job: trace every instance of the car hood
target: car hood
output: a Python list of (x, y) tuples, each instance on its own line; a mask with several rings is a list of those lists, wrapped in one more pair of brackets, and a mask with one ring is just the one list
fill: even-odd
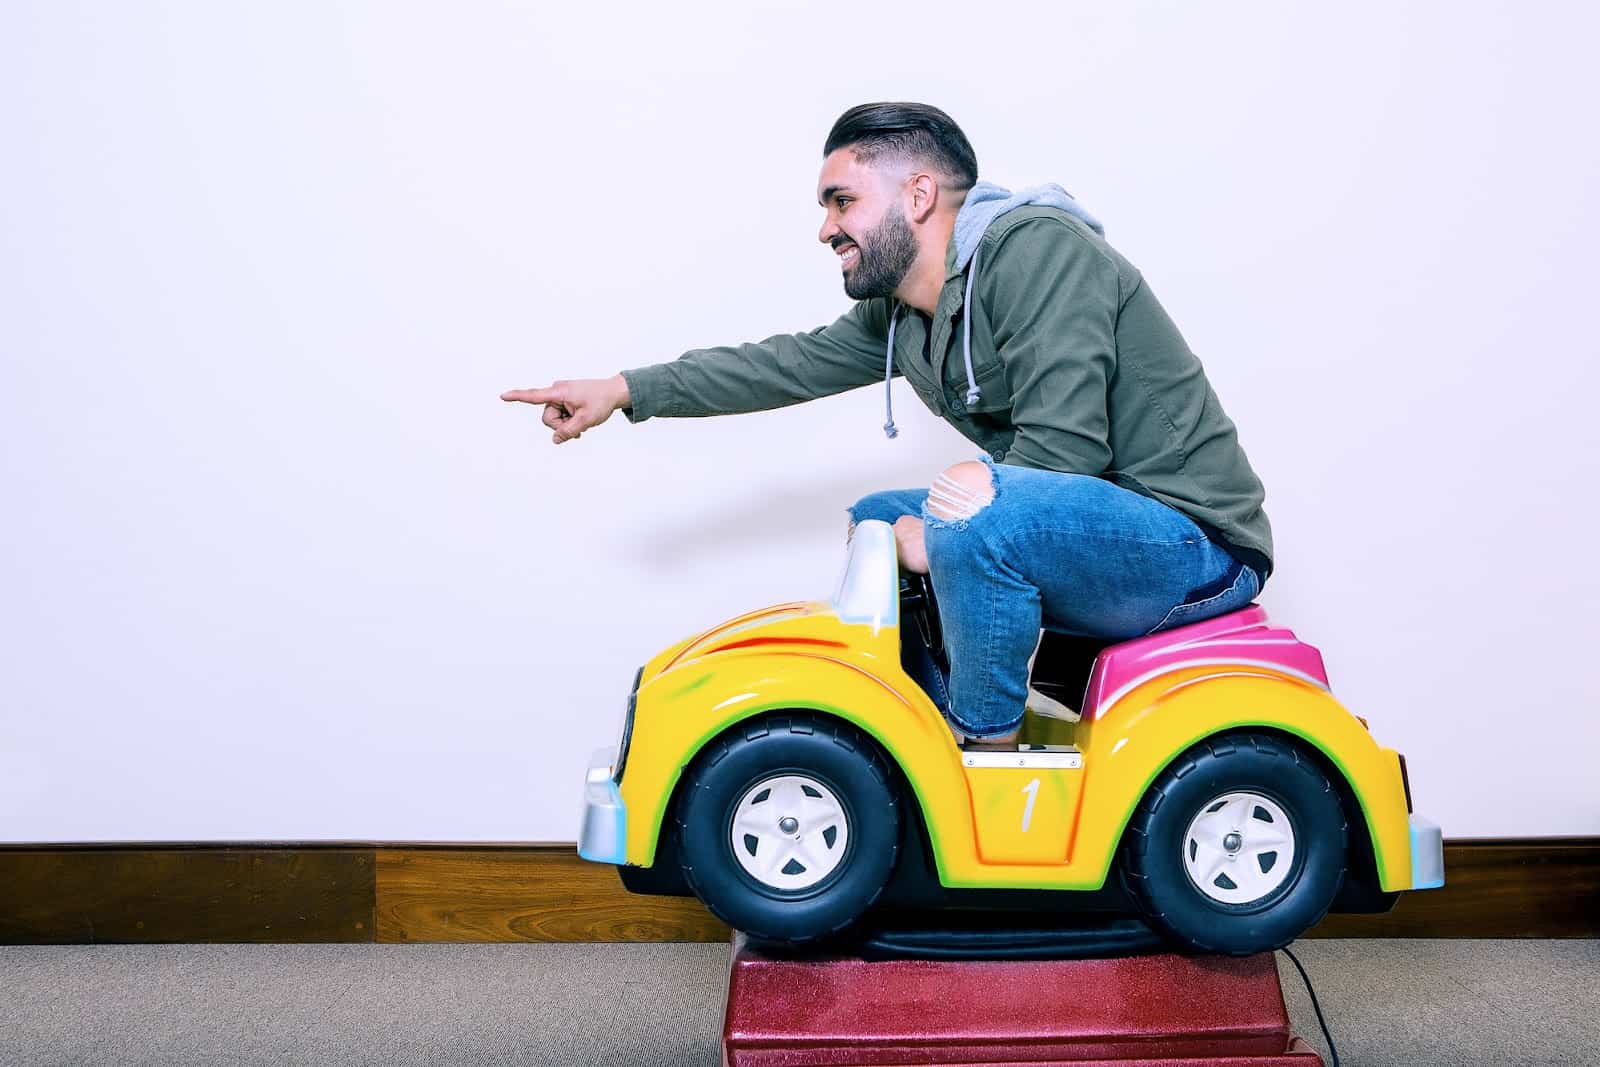
[[(759, 644), (811, 644), (845, 649), (856, 639), (852, 631), (862, 627), (862, 638), (878, 639), (884, 629), (899, 627), (899, 574), (893, 530), (886, 522), (870, 520), (857, 524), (839, 577), (829, 600), (787, 602), (752, 611), (680, 641), (652, 658), (644, 667), (641, 684), (676, 665), (713, 652)], [(818, 616), (828, 616), (839, 624), (837, 636), (817, 633)], [(754, 632), (771, 628), (771, 634)]]

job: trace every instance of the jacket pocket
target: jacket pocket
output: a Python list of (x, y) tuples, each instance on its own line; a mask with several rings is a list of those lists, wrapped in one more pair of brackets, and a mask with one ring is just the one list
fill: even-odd
[(970, 406), (965, 402), (968, 387), (964, 360), (953, 352), (949, 363), (950, 373), (944, 383), (950, 408), (953, 412), (969, 414), (990, 414), (1011, 409), (1012, 400), (1002, 364), (997, 358), (982, 359), (974, 355), (974, 378), (980, 393), (978, 401)]

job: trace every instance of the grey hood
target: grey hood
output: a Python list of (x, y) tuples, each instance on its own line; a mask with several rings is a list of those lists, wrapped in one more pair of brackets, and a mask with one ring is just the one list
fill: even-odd
[[(971, 299), (978, 268), (977, 257), (978, 246), (988, 227), (1003, 214), (1023, 206), (1044, 206), (1060, 209), (1080, 219), (1098, 234), (1104, 236), (1104, 226), (1061, 186), (1051, 183), (1031, 187), (1014, 193), (991, 182), (979, 181), (969, 190), (956, 219), (953, 236), (956, 247), (956, 266), (958, 270), (968, 268), (963, 309), (963, 348), (968, 386), (965, 402), (969, 407), (978, 401), (980, 393), (974, 377), (970, 351)], [(892, 378), (895, 328), (900, 309), (898, 302), (890, 315), (886, 363), (886, 436), (892, 439), (898, 434), (892, 416), (892, 401), (889, 396), (889, 384)]]

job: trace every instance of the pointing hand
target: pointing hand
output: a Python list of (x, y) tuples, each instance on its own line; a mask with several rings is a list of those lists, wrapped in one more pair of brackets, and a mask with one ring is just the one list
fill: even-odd
[(501, 395), (501, 400), (545, 406), (541, 421), (553, 431), (552, 441), (557, 444), (580, 437), (582, 432), (605, 421), (617, 410), (630, 406), (626, 380), (619, 374), (608, 379), (561, 380), (545, 388), (511, 390)]

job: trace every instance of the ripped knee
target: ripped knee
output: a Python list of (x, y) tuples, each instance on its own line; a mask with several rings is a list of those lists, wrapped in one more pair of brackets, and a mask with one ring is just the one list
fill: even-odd
[(930, 488), (927, 500), (929, 516), (950, 521), (968, 519), (993, 501), (995, 493), (992, 475), (986, 464), (978, 461), (966, 461), (954, 465), (939, 474)]

